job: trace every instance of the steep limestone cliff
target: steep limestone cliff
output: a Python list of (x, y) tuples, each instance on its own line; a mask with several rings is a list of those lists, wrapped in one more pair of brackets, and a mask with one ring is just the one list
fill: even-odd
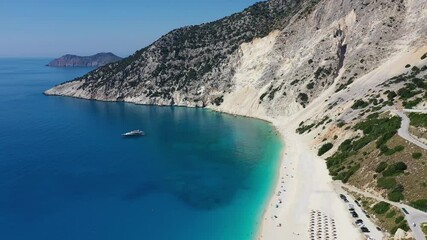
[(379, 66), (392, 56), (413, 47), (425, 45), (427, 32), (426, 19), (426, 2), (421, 0), (395, 1), (380, 0), (376, 1), (326, 0), (320, 1), (272, 0), (254, 5), (239, 13), (211, 23), (177, 29), (167, 34), (154, 43), (119, 62), (110, 64), (95, 70), (82, 77), (55, 87), (44, 93), (51, 95), (63, 95), (89, 99), (112, 101), (124, 101), (142, 104), (175, 105), (204, 107), (208, 106), (241, 114), (275, 116), (292, 114), (304, 108), (324, 91), (332, 86), (333, 93), (345, 91), (346, 87)]
[(48, 94), (68, 95), (78, 97), (113, 101), (120, 100), (138, 103), (168, 105), (205, 106), (219, 103), (224, 93), (230, 91), (233, 86), (232, 78), (239, 63), (240, 45), (266, 36), (276, 29), (283, 29), (298, 12), (305, 11), (307, 15), (311, 10), (311, 6), (318, 1), (310, 0), (303, 1), (283, 0), (272, 1), (259, 3), (241, 12), (214, 22), (197, 26), (191, 26), (178, 29), (167, 34), (151, 45), (138, 51), (133, 55), (123, 61), (100, 68), (73, 82), (64, 84), (46, 92)]

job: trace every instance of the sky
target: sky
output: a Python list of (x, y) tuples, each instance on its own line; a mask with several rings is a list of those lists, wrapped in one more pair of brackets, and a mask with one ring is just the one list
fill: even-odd
[(171, 30), (182, 26), (200, 24), (218, 19), (240, 11), (261, 0), (0, 0), (0, 57), (58, 57), (65, 54), (90, 55), (100, 52), (112, 52), (122, 57), (127, 56), (148, 45)]

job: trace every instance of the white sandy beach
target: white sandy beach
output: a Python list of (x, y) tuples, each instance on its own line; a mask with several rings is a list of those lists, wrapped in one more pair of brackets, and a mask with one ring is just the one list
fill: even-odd
[(309, 227), (310, 229), (311, 212), (315, 210), (315, 222), (314, 229), (317, 234), (317, 225), (318, 213), (320, 213), (323, 229), (326, 229), (325, 218), (327, 219), (328, 231), (333, 240), (333, 223), (335, 223), (336, 233), (336, 239), (344, 239), (348, 240), (359, 239), (364, 239), (363, 235), (352, 225), (352, 219), (344, 203), (333, 189), (331, 176), (329, 176), (325, 161), (320, 158), (305, 145), (302, 138), (295, 133), (287, 130), (285, 125), (276, 125), (281, 133), (285, 146), (283, 153), (277, 184), (273, 195), (265, 211), (259, 234), (258, 239), (268, 240), (281, 239), (310, 239)]

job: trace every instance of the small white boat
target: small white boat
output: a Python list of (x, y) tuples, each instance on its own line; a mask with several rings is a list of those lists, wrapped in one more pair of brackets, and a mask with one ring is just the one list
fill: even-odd
[(123, 134), (121, 135), (125, 137), (136, 136), (143, 136), (146, 134), (142, 131), (138, 130), (134, 130)]

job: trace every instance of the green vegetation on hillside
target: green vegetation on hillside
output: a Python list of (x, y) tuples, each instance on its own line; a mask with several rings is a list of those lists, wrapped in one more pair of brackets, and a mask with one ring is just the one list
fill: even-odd
[(403, 190), (403, 186), (402, 188), (397, 188), (387, 194), (387, 198), (391, 201), (395, 202), (399, 202), (403, 200), (404, 200)]
[[(402, 102), (403, 100), (403, 106), (406, 108), (412, 108), (417, 105), (422, 101), (427, 99), (427, 83), (424, 79), (420, 78), (420, 73), (427, 71), (427, 65), (420, 68), (413, 66), (409, 72), (394, 77), (390, 79), (383, 84), (385, 86), (396, 84), (403, 83), (403, 87), (399, 88), (397, 92), (397, 95)], [(393, 99), (389, 99), (391, 105), (395, 104), (395, 100), (393, 96)], [(383, 93), (387, 94), (387, 91)], [(406, 65), (410, 67), (411, 67), (410, 65)]]
[(380, 202), (374, 205), (372, 209), (373, 209), (376, 214), (383, 214), (387, 212), (390, 208), (390, 204), (382, 201), (383, 202)]
[(319, 121), (314, 121), (313, 123), (305, 125), (305, 123), (303, 122), (300, 123), (298, 129), (297, 127), (296, 132), (300, 134), (304, 134), (306, 132), (311, 132), (311, 131), (313, 127), (316, 128), (322, 125), (332, 122), (332, 120), (328, 117), (330, 116), (326, 116)]
[(427, 211), (427, 199), (421, 199), (411, 202), (411, 205), (414, 207), (423, 211)]
[(354, 104), (353, 104), (351, 108), (354, 109), (359, 109), (367, 107), (369, 104), (369, 103), (364, 101), (360, 99), (358, 100), (356, 100)]
[(400, 152), (404, 150), (404, 146), (400, 145), (395, 147), (391, 149), (385, 145), (381, 145), (383, 146), (380, 146), (380, 149), (381, 153), (387, 156), (389, 156), (395, 154), (396, 152)]
[(313, 123), (308, 125), (304, 125), (303, 122), (301, 122), (299, 127), (296, 130), (297, 133), (302, 134), (308, 131), (309, 133), (311, 130), (316, 124)]
[(425, 206), (422, 199), (427, 199), (427, 162), (425, 158), (414, 159), (411, 155), (415, 152), (421, 153), (422, 156), (427, 155), (427, 151), (407, 142), (396, 134), (391, 139), (387, 141), (387, 145), (393, 148), (400, 145), (405, 146), (404, 150), (389, 156), (381, 153), (380, 149), (376, 148), (376, 142), (372, 141), (368, 145), (346, 159), (343, 166), (354, 164), (361, 164), (360, 170), (354, 173), (349, 180), (349, 184), (361, 188), (367, 187), (372, 188), (381, 193), (383, 197), (391, 201), (408, 203), (419, 209), (423, 209)]
[(412, 154), (412, 157), (415, 159), (420, 159), (422, 157), (422, 153), (418, 152), (416, 152)]
[(395, 187), (397, 183), (395, 178), (391, 177), (382, 177), (377, 179), (377, 183), (378, 187), (385, 189), (391, 189)]
[(410, 120), (410, 124), (417, 127), (427, 127), (427, 114), (417, 113), (410, 113), (409, 116)]
[(332, 149), (333, 145), (332, 143), (327, 143), (323, 145), (322, 146), (318, 151), (318, 156), (322, 156), (325, 153), (331, 149)]
[[(402, 201), (415, 207), (423, 210), (427, 209), (427, 159), (423, 156), (427, 156), (427, 151), (405, 141), (397, 135), (397, 131), (400, 126), (400, 117), (388, 117), (385, 113), (381, 113), (382, 108), (402, 103), (405, 108), (411, 108), (427, 100), (427, 65), (422, 67), (412, 66), (407, 64), (408, 71), (386, 81), (383, 85), (383, 91), (371, 91), (367, 97), (356, 99), (351, 107), (361, 119), (359, 123), (356, 116), (352, 120), (357, 122), (351, 127), (351, 122), (337, 121), (337, 127), (347, 126), (344, 130), (353, 129), (353, 137), (342, 142), (335, 153), (330, 157), (326, 159), (328, 168), (333, 179), (349, 182), (356, 187), (369, 186), (381, 192), (383, 197), (391, 201), (400, 202)], [(427, 128), (427, 114), (411, 113), (409, 117), (413, 126), (412, 131), (418, 131), (423, 132), (423, 128)], [(385, 215), (389, 218), (393, 217), (396, 213), (389, 210)], [(401, 223), (400, 217), (396, 219), (396, 225)], [(337, 106), (331, 103), (328, 108)]]
[(340, 84), (338, 88), (337, 88), (335, 92), (338, 92), (344, 89), (349, 85), (352, 83), (353, 83), (355, 77), (353, 77), (355, 76), (351, 77), (348, 79), (346, 83), (342, 84)]
[(305, 93), (299, 93), (298, 95), (298, 99), (299, 99), (303, 107), (305, 108), (305, 107), (307, 103), (309, 98), (307, 94)]
[(223, 96), (219, 96), (221, 97), (217, 97), (214, 101), (214, 104), (217, 106), (221, 105), (223, 101), (224, 101)]
[(377, 167), (375, 170), (377, 173), (381, 173), (383, 171), (388, 167), (388, 164), (385, 162), (381, 162)]
[(339, 147), (337, 153), (326, 159), (328, 168), (334, 179), (344, 181), (342, 182), (347, 182), (350, 177), (359, 169), (360, 165), (359, 163), (345, 161), (351, 156), (358, 153), (357, 152), (362, 148), (371, 142), (375, 141), (378, 149), (385, 145), (388, 140), (397, 133), (397, 131), (400, 126), (400, 117), (380, 118), (377, 116), (373, 116), (359, 123), (354, 126), (354, 130), (361, 130), (364, 134), (363, 136), (345, 140)]
[(325, 77), (333, 73), (333, 69), (331, 67), (325, 68), (327, 67), (317, 67), (319, 68), (315, 71), (314, 75), (315, 79), (317, 79)]
[(405, 163), (401, 162), (397, 162), (397, 163), (392, 164), (388, 166), (387, 167), (382, 173), (383, 176), (386, 177), (395, 176), (404, 173), (404, 172), (407, 168), (407, 166)]

